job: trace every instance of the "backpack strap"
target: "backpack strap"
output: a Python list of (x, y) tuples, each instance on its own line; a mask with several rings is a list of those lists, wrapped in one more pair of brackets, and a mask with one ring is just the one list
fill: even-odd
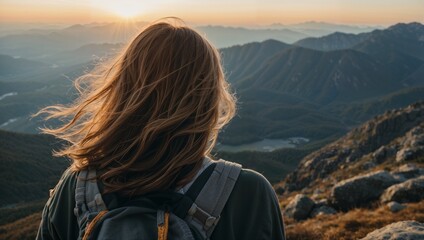
[(87, 223), (93, 219), (101, 211), (108, 210), (102, 198), (101, 194), (97, 185), (96, 176), (96, 170), (92, 169), (88, 170), (81, 170), (77, 178), (75, 193), (75, 197), (76, 205), (74, 209), (74, 213), (77, 218), (80, 231), (80, 239), (84, 234)]
[(222, 211), (233, 189), (241, 170), (241, 165), (236, 163), (225, 161), (221, 159), (216, 162), (216, 165), (208, 180), (198, 195), (190, 209), (187, 216), (186, 221), (190, 223), (205, 239), (209, 239), (219, 220)]

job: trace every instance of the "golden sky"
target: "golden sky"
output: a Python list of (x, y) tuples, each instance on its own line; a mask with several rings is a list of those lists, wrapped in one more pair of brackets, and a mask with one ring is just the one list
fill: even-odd
[(177, 16), (188, 22), (200, 24), (245, 25), (264, 25), (274, 23), (288, 24), (309, 21), (323, 21), (327, 22), (363, 25), (367, 24), (388, 25), (399, 22), (408, 22), (415, 21), (424, 22), (424, 0), (282, 0), (168, 0), (0, 0), (0, 19), (2, 23), (14, 22), (37, 23), (76, 23), (107, 22), (130, 18), (136, 20), (149, 21), (168, 16)]

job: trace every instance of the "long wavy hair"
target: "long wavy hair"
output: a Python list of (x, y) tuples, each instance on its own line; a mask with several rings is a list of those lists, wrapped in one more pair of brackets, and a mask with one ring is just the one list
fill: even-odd
[(214, 146), (220, 129), (231, 120), (235, 113), (235, 97), (230, 91), (222, 69), (219, 53), (213, 45), (199, 33), (180, 22), (172, 23), (163, 20), (145, 27), (113, 61), (108, 64), (98, 67), (90, 73), (75, 80), (75, 86), (78, 91), (78, 97), (72, 104), (49, 106), (44, 108), (34, 115), (46, 114), (45, 119), (61, 119), (64, 123), (56, 128), (41, 128), (42, 132), (53, 135), (67, 143), (60, 149), (53, 152), (54, 156), (65, 156), (72, 160), (71, 169), (75, 171), (90, 168), (98, 169), (99, 174), (98, 178), (103, 182), (106, 192), (114, 192), (124, 195), (135, 195), (182, 186), (191, 180), (201, 166), (204, 157), (209, 155)]

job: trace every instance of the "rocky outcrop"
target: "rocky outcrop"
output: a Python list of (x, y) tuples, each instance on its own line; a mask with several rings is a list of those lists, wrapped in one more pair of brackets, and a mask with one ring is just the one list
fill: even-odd
[(347, 210), (356, 207), (362, 206), (369, 203), (371, 201), (378, 199), (385, 189), (399, 182), (387, 171), (378, 171), (348, 179), (341, 182), (334, 186), (331, 191), (330, 202), (337, 208), (343, 210)]
[(397, 169), (391, 172), (393, 176), (401, 181), (405, 181), (409, 179), (416, 178), (420, 176), (424, 175), (424, 169), (420, 168), (413, 164), (408, 163), (410, 164), (405, 164), (401, 166)]
[(424, 175), (422, 177), (411, 179), (402, 183), (397, 184), (392, 186), (385, 190), (381, 197), (381, 202), (387, 202), (394, 201), (402, 203), (411, 202), (416, 202), (421, 201), (424, 197)]
[(422, 126), (417, 126), (407, 133), (406, 138), (400, 144), (402, 148), (397, 152), (396, 156), (396, 160), (397, 162), (401, 162), (410, 161), (418, 158), (424, 155), (424, 127)]
[[(327, 177), (342, 166), (351, 164), (367, 156), (371, 156), (375, 164), (379, 164), (385, 161), (389, 158), (395, 158), (401, 161), (409, 161), (418, 157), (424, 156), (424, 103), (416, 103), (406, 108), (388, 111), (384, 114), (378, 116), (359, 127), (354, 129), (345, 136), (337, 141), (305, 157), (294, 172), (286, 177), (283, 184), (284, 189), (288, 191), (293, 191), (303, 189), (317, 179), (323, 179)], [(400, 142), (393, 143), (397, 138), (402, 138)], [(365, 168), (370, 169), (370, 165)]]
[(303, 220), (309, 217), (309, 215), (315, 204), (313, 200), (306, 196), (302, 194), (297, 194), (293, 200), (288, 204), (285, 210), (285, 215), (296, 220)]
[(375, 163), (379, 164), (383, 162), (389, 158), (396, 154), (397, 150), (391, 147), (383, 146), (382, 146), (379, 148), (373, 153), (372, 154), (373, 159)]
[(370, 233), (364, 238), (361, 240), (420, 240), (424, 239), (424, 224), (414, 221), (403, 221), (395, 223), (386, 226), (380, 229), (374, 231)]

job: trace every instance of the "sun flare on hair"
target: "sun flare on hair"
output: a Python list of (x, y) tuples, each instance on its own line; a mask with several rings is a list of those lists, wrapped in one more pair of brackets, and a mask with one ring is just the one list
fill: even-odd
[(147, 7), (148, 7), (146, 1), (136, 0), (91, 0), (92, 5), (96, 8), (102, 9), (106, 11), (114, 14), (122, 18), (126, 19), (136, 17), (140, 15), (144, 12), (145, 12)]

